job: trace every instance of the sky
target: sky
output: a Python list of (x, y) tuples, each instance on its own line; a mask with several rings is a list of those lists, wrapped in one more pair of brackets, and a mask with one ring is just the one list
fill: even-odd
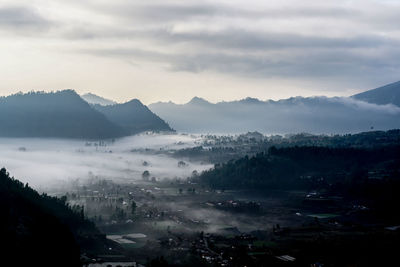
[(21, 91), (74, 89), (79, 93), (91, 92), (122, 103), (136, 97), (146, 104), (161, 101), (186, 102), (196, 95), (212, 102), (234, 100), (250, 97), (262, 99), (279, 99), (294, 96), (346, 96), (400, 80), (400, 1), (366, 0), (312, 0), (282, 0), (276, 1), (240, 0), (186, 1), (152, 0), (145, 1), (123, 0), (0, 0), (0, 95), (7, 95)]

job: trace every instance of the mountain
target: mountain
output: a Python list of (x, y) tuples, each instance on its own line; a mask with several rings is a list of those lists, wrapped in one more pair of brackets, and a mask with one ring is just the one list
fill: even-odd
[(194, 97), (186, 104), (195, 106), (198, 105), (196, 106), (212, 105), (211, 103), (206, 100), (202, 98), (196, 97)]
[(90, 104), (97, 104), (105, 106), (108, 105), (112, 105), (116, 104), (116, 102), (99, 96), (91, 93), (86, 93), (88, 94), (81, 95), (82, 100), (83, 99)]
[(95, 109), (105, 115), (107, 119), (124, 129), (129, 134), (134, 134), (145, 131), (173, 131), (168, 124), (155, 114), (146, 106), (142, 104), (139, 100), (135, 99), (130, 101), (122, 104), (117, 104), (105, 106), (99, 105), (93, 105), (94, 109)]
[(72, 89), (48, 93), (40, 92), (33, 92), (25, 94), (16, 94), (0, 98), (0, 136), (5, 137), (46, 137), (69, 138), (112, 138), (126, 135), (126, 132), (120, 127), (111, 122), (102, 114), (94, 109), (77, 94)]
[(400, 106), (400, 81), (393, 83), (374, 89), (351, 96), (356, 99), (364, 101), (381, 105), (390, 104)]
[(312, 133), (350, 133), (366, 131), (372, 128), (379, 130), (386, 130), (400, 127), (400, 107), (378, 105), (361, 101), (351, 98), (335, 97), (331, 98), (325, 97), (295, 97), (276, 101), (263, 101), (252, 98), (247, 98), (239, 101), (221, 102), (214, 104), (200, 98), (195, 98), (185, 104), (164, 103), (160, 102), (149, 105), (150, 109), (168, 122), (177, 131), (196, 133), (241, 133), (251, 131), (257, 131), (269, 134), (280, 133), (278, 134), (307, 132)]

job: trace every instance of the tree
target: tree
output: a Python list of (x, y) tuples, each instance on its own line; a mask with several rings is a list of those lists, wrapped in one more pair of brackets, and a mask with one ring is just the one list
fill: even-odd
[(143, 180), (148, 181), (150, 176), (150, 172), (147, 170), (145, 170), (142, 174), (142, 176)]
[(187, 164), (183, 161), (179, 161), (178, 163), (178, 167), (182, 168), (187, 166)]
[(131, 206), (131, 215), (134, 216), (136, 212), (137, 206), (137, 205), (135, 201), (132, 201)]

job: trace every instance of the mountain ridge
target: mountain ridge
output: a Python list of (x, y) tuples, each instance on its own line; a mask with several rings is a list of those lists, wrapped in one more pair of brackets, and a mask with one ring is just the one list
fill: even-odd
[(264, 101), (252, 98), (247, 98), (240, 100), (224, 102), (201, 104), (197, 101), (195, 106), (189, 102), (185, 104), (163, 103), (150, 104), (149, 108), (166, 120), (170, 122), (172, 127), (178, 131), (191, 132), (237, 133), (251, 131), (259, 131), (265, 133), (296, 133), (300, 132), (323, 133), (329, 134), (334, 133), (348, 133), (364, 131), (371, 129), (377, 129), (386, 130), (400, 127), (400, 108), (394, 105), (382, 106), (347, 97), (334, 97), (317, 96), (313, 97), (294, 97), (275, 101), (271, 100)]
[(95, 110), (73, 90), (67, 90), (57, 91), (48, 93), (42, 92), (32, 92), (24, 94), (20, 93), (0, 98), (0, 123), (2, 126), (0, 129), (0, 136), (5, 137), (40, 137), (63, 138), (79, 138), (100, 139), (121, 137), (125, 135), (123, 129), (109, 121), (104, 115)]
[[(382, 105), (389, 104), (400, 106), (400, 80), (383, 86), (361, 92), (350, 96), (352, 98), (374, 104)], [(311, 96), (307, 97), (299, 96), (293, 96), (288, 98), (276, 100), (269, 99), (263, 100), (253, 97), (248, 97), (236, 100), (226, 101), (221, 101), (213, 103), (202, 97), (195, 96), (187, 102), (182, 104), (178, 104), (171, 101), (166, 102), (160, 101), (149, 104), (149, 106), (163, 104), (185, 105), (188, 104), (200, 104), (204, 103), (211, 104), (216, 104), (237, 102), (244, 103), (255, 103), (278, 102), (291, 100), (302, 99), (322, 98), (327, 97), (322, 95), (320, 96)], [(373, 99), (374, 97), (378, 97), (382, 95), (382, 91), (384, 95), (381, 99)]]
[(90, 104), (96, 104), (103, 105), (103, 106), (116, 104), (118, 103), (112, 100), (107, 99), (97, 95), (89, 92), (90, 93), (88, 93), (81, 95), (82, 100), (83, 99)]
[(373, 89), (356, 94), (352, 96), (353, 98), (371, 103), (373, 103), (381, 105), (389, 104), (393, 104), (397, 106), (400, 106), (400, 81), (399, 81), (392, 83)]
[(92, 105), (94, 109), (100, 112), (106, 116), (106, 118), (120, 127), (122, 127), (129, 134), (134, 134), (145, 131), (174, 131), (166, 122), (150, 110), (146, 105), (142, 104), (140, 100), (136, 99), (133, 99), (129, 101), (124, 103), (104, 106), (98, 104)]
[(0, 97), (0, 123), (2, 126), (0, 129), (0, 137), (32, 137), (55, 138), (98, 139), (118, 138), (146, 131), (173, 131), (169, 125), (150, 110), (137, 99), (133, 99), (125, 103), (120, 104), (104, 105), (97, 104), (93, 105), (87, 102), (72, 89), (60, 90), (62, 91), (19, 93), (4, 97)]

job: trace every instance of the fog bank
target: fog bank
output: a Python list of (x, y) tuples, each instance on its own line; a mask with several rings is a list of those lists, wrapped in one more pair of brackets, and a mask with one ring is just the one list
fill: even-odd
[(124, 183), (137, 181), (142, 179), (142, 173), (147, 169), (150, 173), (150, 177), (156, 177), (156, 179), (173, 178), (184, 178), (191, 175), (193, 170), (201, 171), (212, 166), (190, 161), (185, 167), (178, 167), (178, 163), (181, 159), (172, 158), (166, 153), (155, 153), (176, 149), (195, 146), (199, 140), (197, 137), (177, 134), (170, 135), (142, 134), (105, 142), (91, 142), (61, 139), (13, 138), (0, 138), (0, 167), (4, 167), (15, 177), (23, 182), (28, 183), (39, 190), (46, 190), (59, 187), (71, 181), (82, 181), (95, 176), (102, 178)]

